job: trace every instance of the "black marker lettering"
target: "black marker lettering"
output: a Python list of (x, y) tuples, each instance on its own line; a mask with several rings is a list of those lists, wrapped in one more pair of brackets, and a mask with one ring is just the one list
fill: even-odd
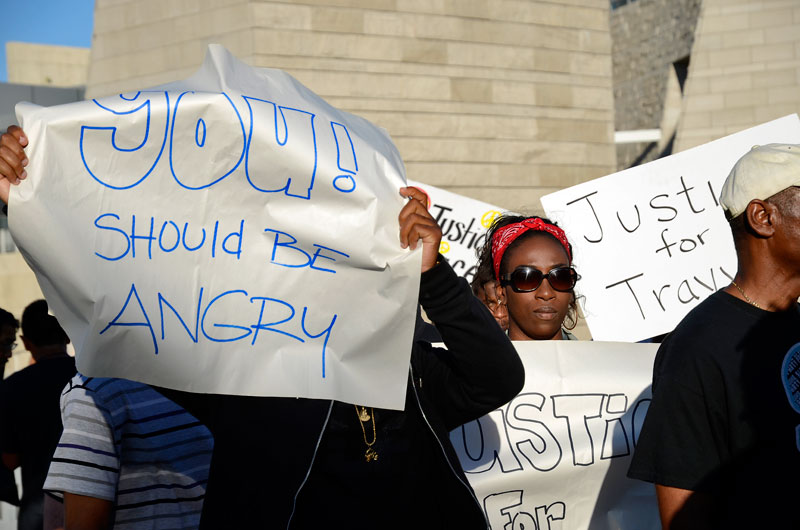
[(630, 283), (630, 281), (643, 276), (645, 274), (641, 273), (628, 278), (610, 285), (606, 286), (606, 289), (617, 286), (623, 283), (625, 283), (633, 296), (639, 310), (643, 319), (646, 320), (645, 315), (637, 296)]
[[(686, 304), (690, 303), (695, 300), (699, 300), (701, 298), (695, 294), (692, 290), (687, 280), (683, 280), (679, 286), (677, 296), (678, 294), (678, 299), (681, 303)], [(683, 287), (690, 295), (689, 299), (684, 299), (681, 295)]]
[(668, 218), (663, 218), (659, 217), (657, 220), (660, 222), (668, 222), (673, 220), (677, 217), (678, 211), (674, 207), (667, 205), (658, 205), (654, 204), (655, 200), (661, 197), (669, 197), (669, 194), (661, 194), (657, 195), (650, 200), (650, 204), (651, 208), (656, 209), (666, 209), (672, 211), (672, 216)]
[(656, 250), (656, 254), (661, 251), (663, 250), (667, 250), (668, 256), (672, 258), (670, 247), (676, 245), (676, 243), (670, 243), (668, 244), (666, 240), (664, 235), (668, 230), (666, 227), (661, 233), (661, 238), (664, 245), (663, 247), (659, 248)]
[(634, 205), (637, 217), (637, 222), (636, 226), (632, 229), (627, 228), (623, 222), (620, 216), (619, 211), (617, 211), (617, 217), (619, 222), (622, 227), (626, 232), (631, 233), (635, 232), (641, 225), (641, 216), (638, 207), (638, 205)]
[(600, 233), (599, 237), (596, 239), (591, 239), (585, 235), (583, 236), (588, 242), (593, 243), (598, 243), (602, 241), (603, 237), (603, 229), (594, 207), (591, 202), (589, 198), (592, 195), (598, 193), (595, 191), (567, 203), (567, 206), (571, 205), (586, 198), (586, 201), (589, 205), (591, 209), (597, 223)]
[(661, 300), (661, 297), (664, 289), (670, 287), (670, 284), (666, 284), (660, 288), (658, 293), (657, 295), (655, 291), (652, 291), (659, 305), (663, 311), (667, 311), (666, 310)]
[(680, 178), (682, 189), (682, 191), (678, 192), (677, 191), (677, 195), (684, 194), (686, 195), (687, 201), (692, 212), (696, 214), (704, 211), (704, 209), (696, 210), (693, 205), (689, 192), (691, 190), (695, 188), (693, 187), (687, 188), (683, 175)]

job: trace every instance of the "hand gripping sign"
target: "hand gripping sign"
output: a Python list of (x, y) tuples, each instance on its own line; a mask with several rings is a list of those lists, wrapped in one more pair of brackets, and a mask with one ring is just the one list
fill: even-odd
[(397, 216), (404, 202), (397, 189), (405, 185), (404, 165), (387, 134), (367, 121), (333, 108), (283, 71), (249, 67), (213, 44), (199, 73), (186, 80), (138, 92), (48, 108), (20, 103), (17, 117), (30, 140), (28, 178), (12, 192), (9, 208), (11, 233), (36, 276), (54, 312), (76, 346), (78, 370), (87, 375), (122, 377), (191, 392), (329, 398), (398, 410), (403, 406), (420, 271), (419, 254), (400, 249)]
[(471, 282), (477, 270), (479, 251), (485, 243), (487, 231), (496, 217), (505, 211), (502, 208), (426, 184), (409, 180), (409, 185), (423, 190), (429, 198), (429, 211), (443, 231), (440, 252), (448, 261), (457, 274)]

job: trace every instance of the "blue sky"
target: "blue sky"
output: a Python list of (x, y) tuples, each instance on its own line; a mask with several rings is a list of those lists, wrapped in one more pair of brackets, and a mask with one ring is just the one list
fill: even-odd
[(3, 20), (0, 26), (0, 82), (5, 82), (7, 78), (5, 47), (6, 41), (15, 41), (85, 47), (90, 47), (93, 28), (94, 0), (0, 0), (3, 14)]

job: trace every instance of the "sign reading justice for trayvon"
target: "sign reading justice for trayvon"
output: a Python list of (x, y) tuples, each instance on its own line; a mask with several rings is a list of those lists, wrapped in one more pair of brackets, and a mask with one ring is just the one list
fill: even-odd
[(564, 228), (574, 248), (574, 261), (581, 278), (576, 287), (592, 337), (596, 340), (636, 341), (671, 331), (687, 312), (712, 293), (729, 284), (737, 270), (737, 262), (729, 227), (717, 200), (724, 181), (735, 162), (754, 145), (773, 143), (800, 143), (800, 119), (794, 114), (668, 157), (547, 195), (541, 201), (546, 212)]
[(660, 528), (654, 485), (625, 477), (627, 472), (651, 398), (650, 385), (653, 361), (658, 345), (586, 341), (515, 341), (515, 346), (525, 366), (525, 384), (519, 395), (500, 408), (451, 432), (450, 438), (492, 530), (515, 529), (556, 530), (655, 530)]
[(8, 214), (13, 237), (36, 274), (47, 300), (75, 345), (78, 369), (87, 376), (115, 376), (193, 392), (326, 398), (397, 410), (403, 407), (420, 272), (420, 252), (400, 249), (398, 215), (405, 201), (397, 190), (405, 184), (405, 171), (398, 152), (385, 132), (361, 118), (336, 110), (283, 71), (251, 68), (213, 44), (199, 73), (184, 81), (111, 97), (46, 108), (20, 103), (17, 116), (29, 139), (29, 178), (12, 188)]

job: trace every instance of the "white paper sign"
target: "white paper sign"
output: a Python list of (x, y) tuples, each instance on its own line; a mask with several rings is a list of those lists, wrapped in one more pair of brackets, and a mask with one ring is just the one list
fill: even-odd
[(800, 119), (794, 114), (677, 154), (547, 195), (541, 199), (545, 211), (564, 228), (574, 248), (574, 261), (581, 278), (576, 287), (594, 340), (637, 341), (671, 331), (688, 311), (713, 292), (727, 285), (736, 273), (737, 263), (730, 230), (718, 201), (722, 185), (735, 162), (754, 145), (777, 142), (800, 143)]
[(248, 395), (326, 398), (396, 409), (403, 407), (418, 292), (420, 253), (400, 249), (397, 215), (405, 202), (397, 190), (406, 183), (403, 163), (387, 134), (367, 121), (335, 109), (283, 71), (251, 68), (213, 44), (200, 72), (184, 81), (129, 94), (48, 108), (19, 104), (18, 117), (30, 140), (28, 178), (12, 192), (9, 209), (11, 230), (60, 322), (76, 345), (78, 370), (89, 376), (117, 376), (188, 391)]
[(650, 388), (653, 361), (658, 345), (580, 341), (516, 341), (515, 346), (525, 366), (526, 380), (522, 392), (506, 406), (451, 432), (451, 440), (493, 530), (526, 528), (537, 529), (647, 530), (660, 528), (653, 484), (626, 478), (626, 474), (651, 397)]
[(493, 220), (505, 210), (497, 206), (457, 194), (429, 185), (409, 180), (409, 185), (418, 187), (427, 193), (430, 200), (430, 212), (442, 229), (443, 234), (440, 252), (446, 258), (457, 274), (471, 281), (476, 273), (478, 261), (477, 253), (484, 244), (487, 231)]

